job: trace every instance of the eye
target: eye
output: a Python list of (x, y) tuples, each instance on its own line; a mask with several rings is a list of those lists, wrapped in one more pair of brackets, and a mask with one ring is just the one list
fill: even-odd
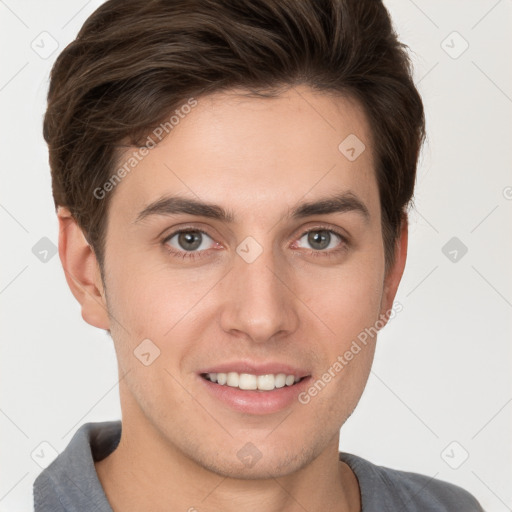
[[(162, 242), (168, 252), (174, 257), (185, 259), (191, 259), (200, 258), (208, 255), (208, 250), (219, 244), (212, 239), (206, 232), (196, 228), (182, 228), (166, 237)], [(348, 239), (342, 234), (331, 228), (323, 227), (317, 227), (302, 234), (302, 236), (292, 244), (292, 248), (301, 248), (303, 243), (309, 244), (312, 249), (307, 252), (316, 257), (329, 257), (338, 255), (338, 253), (347, 249), (349, 245)]]
[(173, 233), (164, 239), (163, 242), (166, 247), (173, 255), (185, 258), (192, 258), (196, 257), (196, 253), (210, 249), (207, 238), (213, 243), (213, 239), (205, 232), (197, 229), (183, 229)]
[[(303, 240), (313, 248), (312, 252), (315, 256), (319, 255), (324, 256), (329, 256), (339, 252), (347, 248), (348, 244), (347, 238), (343, 235), (334, 230), (321, 227), (317, 227), (304, 233), (298, 241), (300, 242)], [(325, 254), (317, 254), (319, 253), (327, 253)]]

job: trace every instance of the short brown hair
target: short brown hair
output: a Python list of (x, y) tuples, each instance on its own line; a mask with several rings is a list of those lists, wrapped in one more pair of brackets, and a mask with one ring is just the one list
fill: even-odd
[(288, 87), (305, 84), (319, 91), (349, 95), (361, 104), (368, 118), (372, 133), (382, 216), (382, 227), (387, 269), (393, 260), (394, 249), (406, 208), (412, 199), (419, 153), (425, 136), (425, 122), (422, 102), (412, 80), (412, 69), (405, 45), (399, 42), (386, 9), (380, 0), (108, 0), (87, 19), (77, 36), (60, 54), (51, 71), (47, 110), (44, 119), (44, 136), (48, 146), (55, 206), (67, 206), (94, 250), (101, 267), (104, 256), (106, 223), (111, 194), (100, 200), (93, 191), (108, 181), (116, 168), (120, 146), (125, 142), (137, 147), (148, 133), (170, 116), (171, 112), (190, 98), (233, 88), (241, 88), (254, 95), (269, 97)]

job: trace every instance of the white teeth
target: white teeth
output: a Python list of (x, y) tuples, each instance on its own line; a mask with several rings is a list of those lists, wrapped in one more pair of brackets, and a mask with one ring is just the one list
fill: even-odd
[(286, 375), (282, 373), (275, 375), (274, 383), (276, 388), (281, 388), (285, 386), (286, 382)]
[(261, 375), (257, 377), (257, 388), (261, 390), (273, 390), (275, 386), (275, 378), (274, 376), (270, 374), (271, 375)]
[(251, 374), (243, 373), (239, 375), (239, 382), (238, 386), (240, 389), (247, 390), (253, 390), (258, 389), (258, 384), (257, 380), (258, 380), (257, 376)]
[(226, 385), (232, 387), (237, 387), (243, 390), (257, 390), (268, 391), (286, 386), (290, 386), (299, 381), (301, 379), (293, 375), (287, 375), (283, 373), (276, 374), (256, 375), (245, 373), (230, 372), (228, 373), (207, 373), (206, 378), (212, 382), (215, 382), (221, 385)]
[(238, 387), (239, 383), (239, 374), (235, 372), (229, 372), (227, 375), (227, 385), (233, 387)]
[(285, 380), (285, 384), (288, 386), (289, 386), (293, 385), (294, 381), (294, 376), (290, 375), (287, 375)]

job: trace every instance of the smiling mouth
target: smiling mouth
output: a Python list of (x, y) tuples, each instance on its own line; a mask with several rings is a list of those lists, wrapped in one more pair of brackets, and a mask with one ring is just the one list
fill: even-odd
[(284, 373), (273, 374), (257, 375), (246, 373), (228, 372), (230, 373), (204, 373), (200, 374), (202, 378), (215, 384), (246, 390), (269, 391), (286, 387), (290, 387), (309, 377), (310, 376), (300, 377), (293, 375), (288, 375)]

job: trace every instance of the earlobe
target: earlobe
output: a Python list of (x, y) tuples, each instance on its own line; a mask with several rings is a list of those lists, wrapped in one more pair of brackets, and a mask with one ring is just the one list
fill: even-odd
[(110, 325), (102, 280), (96, 256), (92, 248), (88, 243), (76, 221), (67, 208), (59, 207), (57, 212), (59, 223), (59, 255), (65, 274), (66, 279), (71, 291), (81, 306), (82, 316), (85, 321), (91, 325), (108, 331)]
[(403, 213), (402, 222), (400, 231), (400, 235), (395, 244), (395, 256), (393, 265), (388, 270), (385, 277), (383, 294), (381, 306), (381, 319), (384, 315), (386, 318), (386, 322), (392, 308), (393, 304), (405, 267), (407, 257), (408, 239), (408, 219), (407, 214)]

